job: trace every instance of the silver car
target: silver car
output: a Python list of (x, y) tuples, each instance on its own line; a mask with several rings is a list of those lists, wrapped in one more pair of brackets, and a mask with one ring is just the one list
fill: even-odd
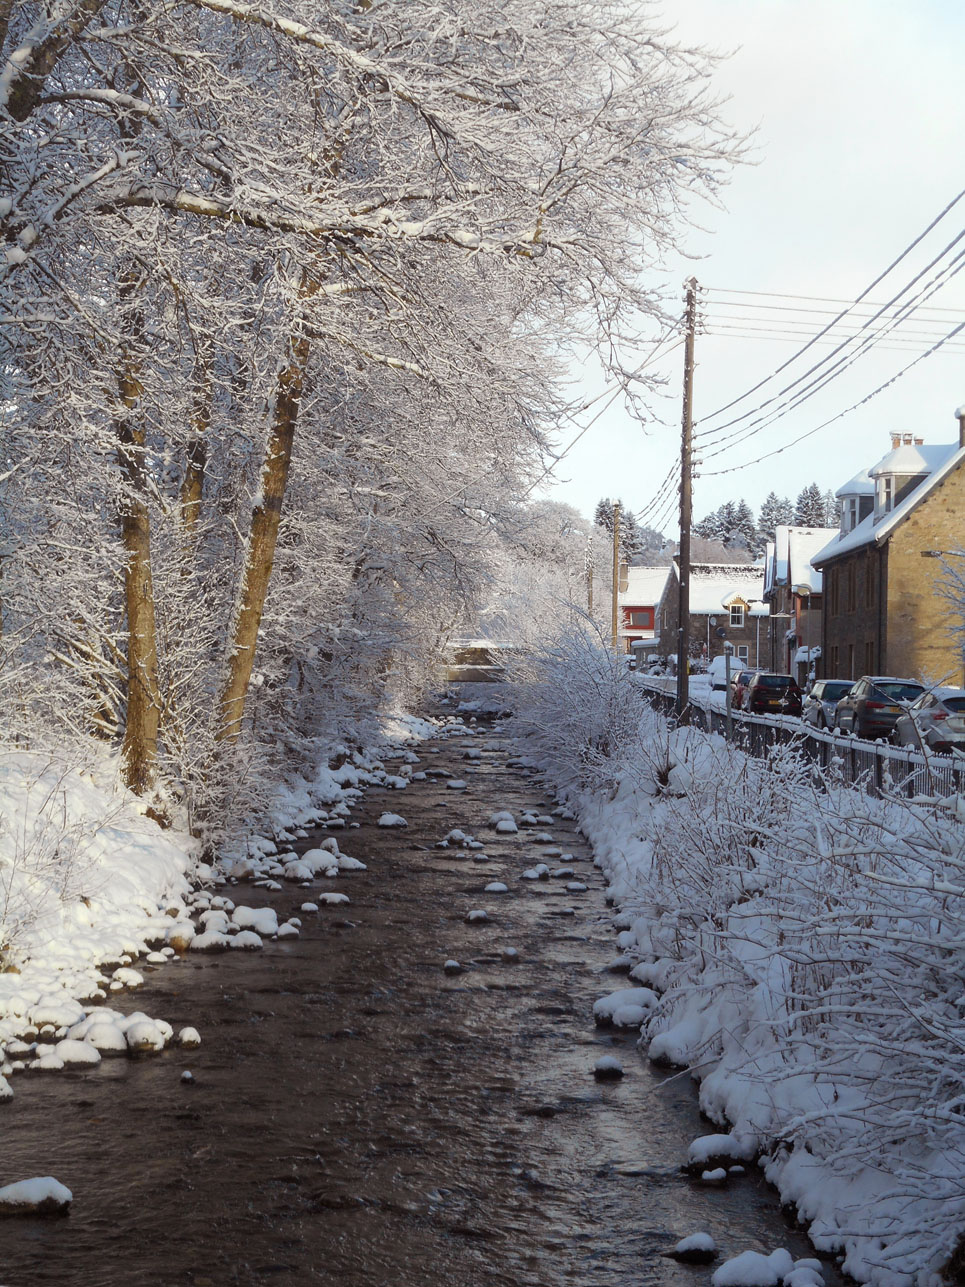
[(819, 729), (830, 729), (834, 727), (835, 709), (838, 701), (850, 692), (854, 681), (838, 679), (820, 679), (813, 684), (805, 697), (802, 708), (802, 721)]
[(899, 744), (914, 747), (924, 746), (939, 753), (949, 752), (954, 750), (965, 751), (965, 688), (939, 687), (923, 693), (895, 722), (894, 738)]

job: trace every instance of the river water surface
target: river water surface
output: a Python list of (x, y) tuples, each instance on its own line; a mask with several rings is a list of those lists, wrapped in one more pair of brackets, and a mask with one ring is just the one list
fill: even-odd
[[(567, 893), (561, 880), (521, 882), (519, 874), (544, 856), (529, 832), (496, 838), (486, 819), (495, 809), (554, 808), (535, 778), (510, 762), (514, 749), (497, 728), (420, 747), (421, 769), (451, 771), (469, 784), (459, 793), (436, 775), (401, 792), (370, 790), (354, 815), (362, 827), (338, 834), (341, 847), (369, 869), (314, 886), (349, 893), (351, 904), (304, 917), (300, 939), (267, 944), (263, 953), (188, 957), (149, 974), (145, 987), (125, 996), (126, 1008), (200, 1029), (204, 1045), (191, 1054), (172, 1050), (146, 1061), (107, 1060), (94, 1071), (17, 1077), (14, 1100), (0, 1111), (3, 1181), (53, 1174), (75, 1194), (68, 1218), (0, 1223), (0, 1284), (15, 1287), (40, 1283), (100, 1287), (324, 1283), (360, 1287), (495, 1287), (503, 1284), (631, 1287), (708, 1285), (713, 1267), (681, 1266), (666, 1255), (681, 1237), (701, 1229), (713, 1234), (723, 1256), (785, 1245), (796, 1256), (813, 1255), (804, 1238), (785, 1223), (775, 1196), (753, 1171), (714, 1191), (697, 1185), (680, 1170), (690, 1139), (716, 1129), (700, 1119), (690, 1078), (653, 1071), (630, 1038), (593, 1027), (592, 1001), (625, 983), (606, 969), (617, 954), (612, 919), (588, 847), (568, 821), (545, 827), (590, 890)], [(242, 884), (228, 890), (236, 901), (294, 914), (312, 891), (290, 887), (274, 894)], [(455, 826), (484, 840), (487, 863), (469, 851), (433, 847)], [(623, 1081), (598, 1084), (591, 1074), (599, 1055), (613, 1052), (624, 1064)], [(405, 832), (373, 825), (385, 809), (407, 817)], [(460, 975), (443, 973), (448, 957), (466, 967)], [(486, 909), (489, 921), (467, 924), (472, 909)], [(510, 893), (484, 893), (493, 880), (505, 881)], [(477, 762), (462, 759), (467, 746), (482, 752)], [(502, 960), (505, 947), (518, 950), (518, 962)]]

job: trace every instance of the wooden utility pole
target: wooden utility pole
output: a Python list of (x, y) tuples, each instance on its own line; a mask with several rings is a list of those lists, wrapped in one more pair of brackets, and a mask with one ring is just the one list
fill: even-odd
[(620, 503), (615, 503), (613, 507), (613, 560), (612, 583), (612, 647), (615, 654), (617, 652), (618, 642), (618, 606), (619, 572), (620, 522)]
[(681, 453), (680, 508), (678, 621), (676, 711), (678, 722), (684, 724), (689, 723), (690, 584), (690, 555), (692, 512), (692, 405), (697, 304), (697, 281), (693, 277), (687, 282), (685, 298), (686, 306), (685, 320), (686, 332)]

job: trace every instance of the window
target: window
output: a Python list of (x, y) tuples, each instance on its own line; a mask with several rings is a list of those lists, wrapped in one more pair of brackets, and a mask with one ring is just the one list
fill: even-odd
[(875, 644), (874, 640), (868, 640), (865, 645), (865, 652), (864, 669), (866, 673), (874, 673), (876, 668), (875, 663)]
[(828, 607), (831, 614), (836, 614), (839, 609), (839, 584), (838, 571), (837, 567), (828, 568), (827, 577)]
[(848, 658), (848, 669), (847, 673), (850, 678), (854, 678), (855, 674), (855, 648), (854, 644), (850, 644), (847, 646)]
[(891, 511), (893, 507), (894, 495), (894, 477), (888, 475), (881, 477), (878, 481), (878, 491), (879, 507), (882, 514), (887, 513)]
[(744, 662), (747, 662), (749, 658), (749, 645), (738, 645), (737, 650), (737, 655), (740, 660)]
[(744, 625), (744, 606), (740, 604), (732, 604), (729, 609), (730, 615), (730, 625), (734, 628), (742, 628)]
[(651, 608), (632, 608), (628, 610), (629, 626), (642, 629), (653, 629), (654, 623), (654, 610)]
[(856, 563), (853, 557), (849, 562), (845, 570), (846, 578), (846, 596), (845, 611), (854, 612), (856, 605)]
[(877, 569), (874, 555), (869, 551), (865, 561), (865, 588), (864, 601), (867, 608), (874, 608), (876, 601), (876, 573)]
[(831, 665), (832, 673), (837, 674), (839, 673), (839, 649), (837, 645), (833, 645), (831, 649)]

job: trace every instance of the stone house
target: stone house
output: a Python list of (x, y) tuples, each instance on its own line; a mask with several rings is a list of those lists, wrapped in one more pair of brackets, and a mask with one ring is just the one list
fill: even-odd
[(811, 563), (812, 557), (837, 535), (837, 528), (809, 528), (780, 525), (775, 529), (775, 540), (766, 547), (763, 597), (768, 602), (767, 645), (763, 660), (768, 669), (778, 673), (791, 674), (802, 686), (814, 672), (821, 655), (821, 642), (823, 595), (822, 575)]
[(933, 552), (965, 549), (965, 416), (963, 412), (958, 445), (928, 445), (911, 434), (893, 435), (891, 450), (865, 475), (859, 475), (836, 493), (842, 504), (842, 528), (811, 560), (824, 578), (820, 673), (826, 677), (856, 678), (869, 673), (958, 684), (963, 681), (961, 648), (950, 636), (950, 607), (939, 591), (943, 565)]
[[(690, 655), (693, 662), (704, 666), (714, 657), (723, 654), (726, 641), (734, 645), (735, 663), (755, 667), (765, 665), (768, 609), (763, 599), (764, 577), (763, 567), (750, 564), (696, 564), (691, 564), (690, 593)], [(677, 653), (679, 566), (674, 559), (658, 609), (659, 654), (666, 659), (675, 658)]]

